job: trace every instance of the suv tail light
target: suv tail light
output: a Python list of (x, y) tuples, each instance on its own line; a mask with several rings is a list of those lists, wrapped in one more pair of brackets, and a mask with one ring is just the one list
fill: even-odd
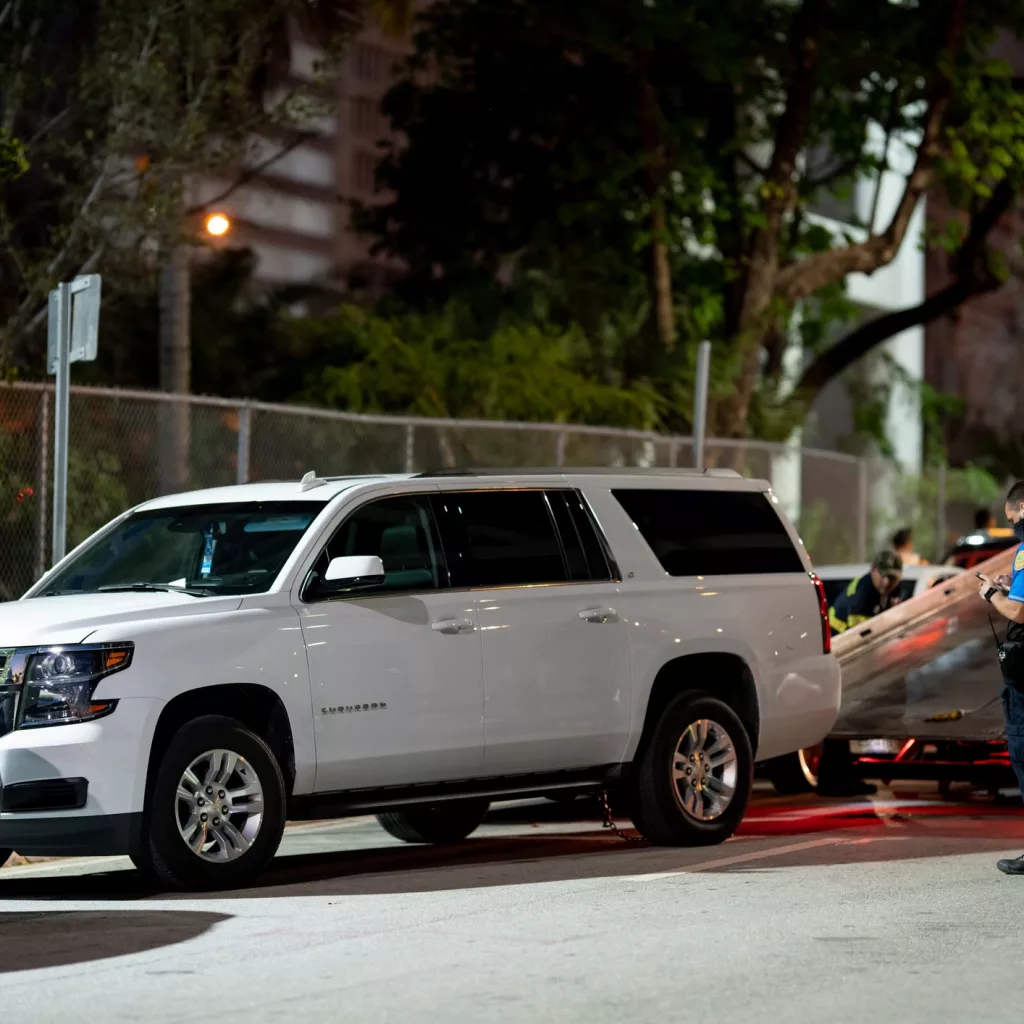
[(823, 653), (827, 654), (831, 653), (831, 630), (829, 620), (829, 608), (823, 581), (812, 572), (811, 577), (816, 589), (818, 598), (822, 629)]

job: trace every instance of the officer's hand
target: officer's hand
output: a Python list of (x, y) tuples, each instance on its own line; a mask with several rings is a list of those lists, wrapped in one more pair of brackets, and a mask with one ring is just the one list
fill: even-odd
[(1012, 584), (1012, 576), (1009, 574), (1001, 574), (994, 579), (994, 584), (1008, 591)]

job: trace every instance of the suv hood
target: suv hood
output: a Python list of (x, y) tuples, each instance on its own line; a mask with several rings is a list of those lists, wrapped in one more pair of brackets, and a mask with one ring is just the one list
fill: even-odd
[(222, 612), (241, 606), (241, 597), (195, 597), (180, 593), (155, 591), (151, 592), (126, 592), (30, 598), (0, 604), (0, 648), (41, 645), (82, 643), (92, 633), (103, 626), (174, 617), (186, 617), (215, 611)]

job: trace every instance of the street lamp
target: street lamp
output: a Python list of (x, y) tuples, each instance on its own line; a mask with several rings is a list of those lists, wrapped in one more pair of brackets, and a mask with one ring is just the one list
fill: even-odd
[(227, 216), (221, 213), (212, 213), (206, 218), (205, 225), (205, 229), (208, 234), (215, 237), (224, 237), (231, 229), (231, 221)]

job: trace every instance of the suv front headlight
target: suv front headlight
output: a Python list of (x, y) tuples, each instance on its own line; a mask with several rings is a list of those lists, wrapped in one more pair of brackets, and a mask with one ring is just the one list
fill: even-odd
[(17, 723), (19, 728), (75, 723), (100, 718), (114, 710), (117, 701), (93, 701), (92, 695), (100, 680), (129, 666), (133, 657), (134, 643), (73, 645), (15, 652), (25, 657), (21, 697)]

